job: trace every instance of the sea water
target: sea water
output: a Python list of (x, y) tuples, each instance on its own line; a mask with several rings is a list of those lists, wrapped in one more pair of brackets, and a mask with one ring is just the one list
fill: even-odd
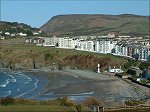
[(39, 92), (43, 90), (47, 84), (48, 83), (47, 79), (40, 76), (41, 77), (31, 74), (33, 73), (28, 73), (17, 71), (12, 71), (0, 70), (0, 98), (6, 97), (21, 98), (25, 98), (36, 99), (37, 95), (38, 97)]
[[(94, 93), (94, 91), (90, 91), (76, 94), (66, 94), (68, 93), (62, 94), (61, 92), (57, 93), (54, 92), (59, 91), (59, 89), (64, 89), (62, 88), (66, 87), (72, 83), (76, 84), (78, 82), (77, 78), (75, 81), (74, 78), (71, 76), (56, 76), (52, 78), (49, 80), (40, 72), (36, 74), (33, 73), (35, 72), (28, 72), (14, 71), (0, 70), (0, 98), (8, 97), (19, 98), (23, 98), (40, 100), (44, 100), (55, 99), (57, 98), (66, 96), (72, 100), (81, 101), (88, 97), (92, 96)], [(51, 92), (47, 93), (43, 93), (43, 92), (48, 84), (53, 84), (54, 83), (55, 85), (55, 89), (52, 89)], [(48, 85), (50, 86), (52, 85)]]

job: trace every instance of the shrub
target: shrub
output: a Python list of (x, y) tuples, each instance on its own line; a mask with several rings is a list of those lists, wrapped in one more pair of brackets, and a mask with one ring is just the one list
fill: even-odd
[(128, 100), (130, 101), (125, 101), (125, 104), (128, 106), (136, 106), (143, 103), (142, 101), (138, 100)]
[(86, 99), (83, 103), (85, 105), (89, 107), (94, 106), (101, 106), (102, 104), (100, 100), (94, 97), (90, 97)]
[(75, 102), (71, 100), (68, 99), (68, 97), (65, 97), (57, 99), (60, 101), (60, 105), (63, 106), (75, 106)]
[(14, 104), (15, 101), (16, 100), (10, 97), (6, 97), (6, 98), (1, 99), (1, 103), (0, 101), (1, 105), (4, 105), (5, 106)]
[(77, 104), (79, 105), (76, 105), (77, 112), (81, 112), (82, 108), (81, 104)]

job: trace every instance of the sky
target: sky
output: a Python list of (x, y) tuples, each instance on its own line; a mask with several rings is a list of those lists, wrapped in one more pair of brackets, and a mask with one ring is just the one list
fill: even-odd
[(129, 14), (144, 15), (148, 16), (150, 15), (149, 8), (150, 7), (149, 4), (150, 0), (0, 0), (0, 20), (2, 21), (6, 21), (24, 23), (30, 25), (33, 27), (39, 27), (46, 23), (50, 18), (57, 15), (72, 14), (110, 14), (114, 15), (123, 14)]

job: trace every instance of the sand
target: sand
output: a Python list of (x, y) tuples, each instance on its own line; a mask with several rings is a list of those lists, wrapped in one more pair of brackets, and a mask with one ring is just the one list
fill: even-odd
[(145, 99), (148, 94), (149, 88), (144, 88), (144, 90), (143, 91), (143, 87), (139, 88), (136, 86), (134, 88), (134, 85), (126, 82), (121, 79), (117, 77), (112, 76), (112, 77), (106, 75), (95, 73), (91, 71), (75, 70), (64, 70), (60, 71), (55, 71), (49, 72), (48, 79), (49, 77), (49, 83), (45, 90), (46, 91), (43, 91), (42, 95), (50, 95), (54, 97), (57, 97), (68, 96), (73, 99), (80, 100), (82, 100), (88, 97), (94, 96), (100, 99), (105, 107), (116, 106), (122, 106), (124, 105), (124, 101), (132, 99)]

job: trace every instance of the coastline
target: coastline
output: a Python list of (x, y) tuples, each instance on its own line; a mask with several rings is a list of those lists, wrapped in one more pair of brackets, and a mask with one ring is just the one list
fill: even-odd
[[(87, 70), (68, 70), (70, 69), (65, 70), (61, 70), (39, 69), (34, 70), (30, 69), (32, 70), (22, 70), (20, 71), (28, 73), (33, 73), (33, 75), (37, 75), (40, 77), (41, 75), (48, 79), (48, 83), (36, 97), (45, 97), (44, 101), (45, 100), (47, 100), (59, 97), (68, 96), (69, 98), (82, 101), (84, 99), (88, 97), (94, 97), (100, 98), (105, 107), (120, 106), (120, 105), (124, 106), (124, 102), (125, 100), (134, 99), (144, 99), (147, 94), (148, 93), (144, 92), (141, 88), (135, 89), (134, 84), (132, 85), (125, 81), (117, 77), (113, 76), (111, 77), (106, 75), (100, 74)], [(7, 69), (2, 69), (5, 70)]]
[[(114, 76), (112, 77), (101, 74), (96, 73), (86, 70), (61, 70), (59, 71), (53, 71), (54, 74), (62, 74), (66, 76), (71, 76), (75, 78), (76, 79), (81, 80), (77, 83), (66, 85), (68, 84), (64, 85), (57, 90), (52, 92), (53, 89), (54, 91), (54, 88), (51, 88), (51, 83), (48, 85), (45, 91), (46, 94), (57, 94), (58, 96), (65, 95), (74, 95), (78, 96), (79, 94), (90, 93), (94, 92), (93, 93), (91, 96), (93, 96), (99, 98), (102, 100), (104, 105), (107, 106), (115, 106), (124, 105), (124, 103), (122, 103), (126, 100), (137, 99), (145, 99), (146, 93), (139, 89), (135, 89), (135, 88), (132, 84), (132, 86), (128, 83), (119, 78)], [(102, 89), (100, 92), (99, 89)], [(105, 89), (108, 88), (108, 90)], [(93, 76), (88, 76), (91, 75)], [(118, 100), (117, 98), (118, 96)], [(115, 104), (114, 102), (115, 100)], [(51, 75), (51, 72), (50, 73)]]

